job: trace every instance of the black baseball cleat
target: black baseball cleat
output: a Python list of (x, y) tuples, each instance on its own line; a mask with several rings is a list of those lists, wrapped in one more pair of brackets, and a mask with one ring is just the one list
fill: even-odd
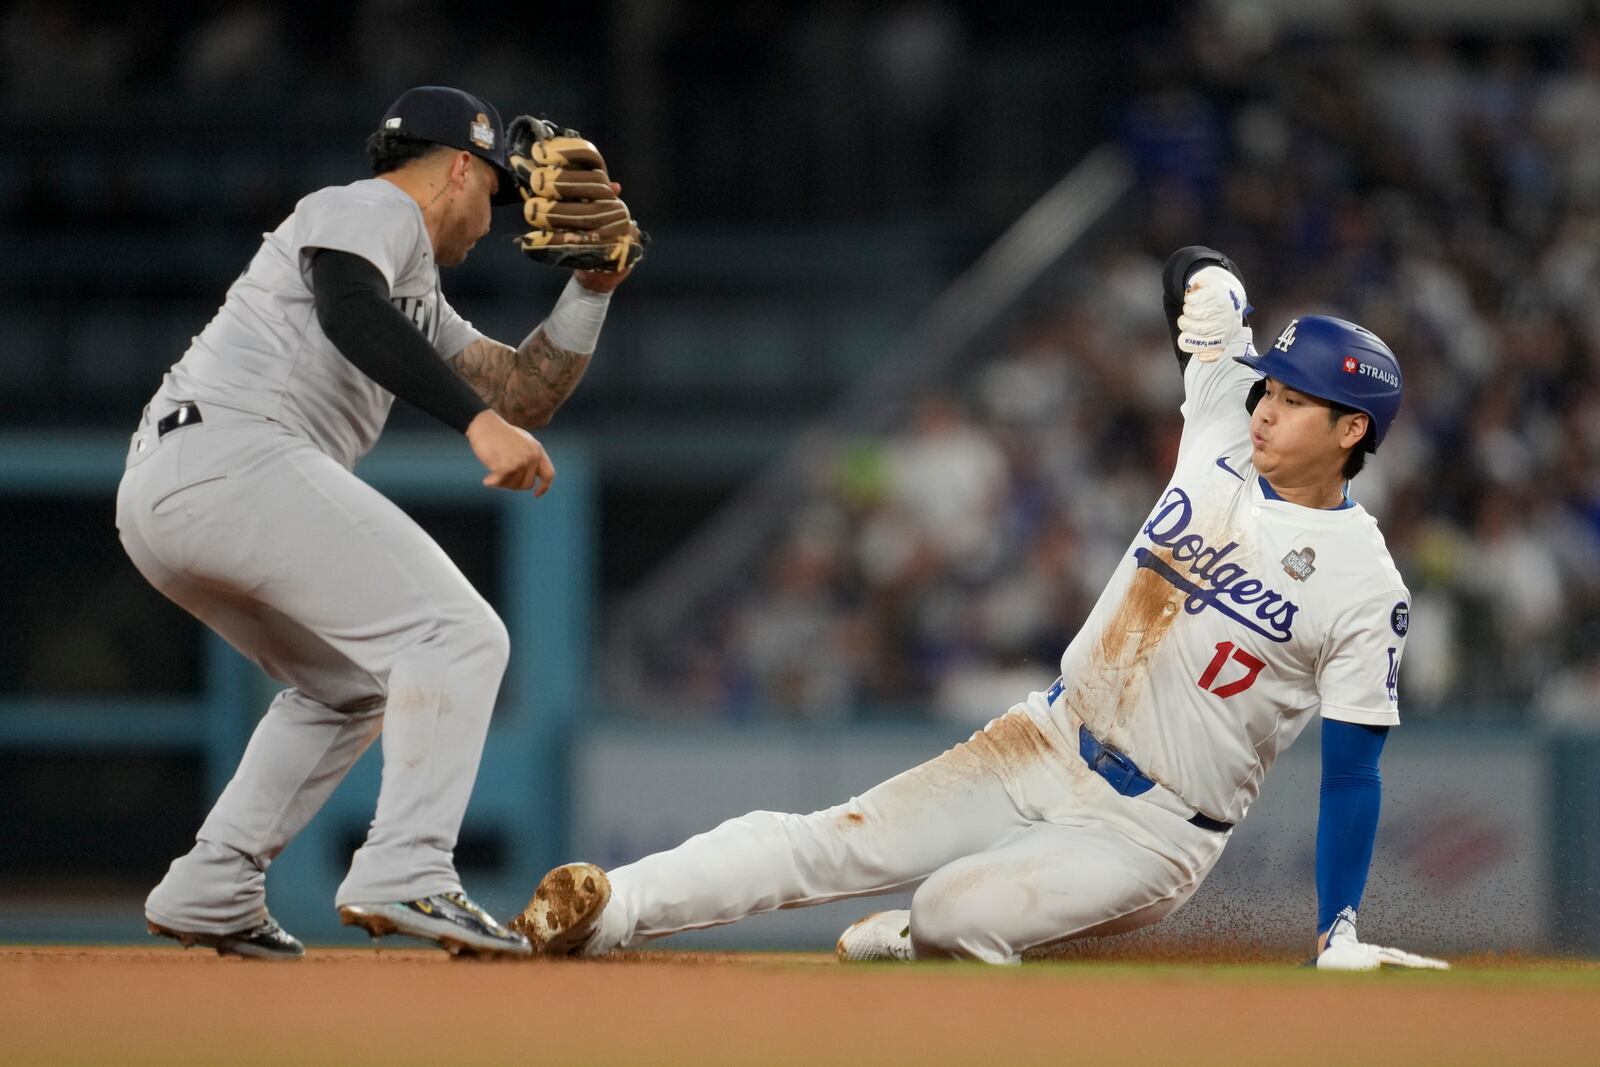
[(268, 918), (258, 925), (244, 930), (226, 934), (215, 934), (179, 930), (148, 920), (148, 930), (152, 935), (174, 939), (186, 949), (197, 945), (214, 948), (218, 956), (234, 956), (251, 959), (272, 960), (290, 960), (302, 958), (305, 952), (303, 944), (287, 932), (272, 918)]
[(340, 905), (338, 909), (342, 924), (362, 927), (374, 938), (396, 933), (408, 935), (436, 944), (454, 956), (497, 957), (529, 957), (533, 952), (527, 939), (501, 925), (461, 892), (449, 892), (415, 900), (390, 903)]

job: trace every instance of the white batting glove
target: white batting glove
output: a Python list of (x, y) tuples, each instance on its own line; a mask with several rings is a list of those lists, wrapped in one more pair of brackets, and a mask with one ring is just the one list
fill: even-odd
[(1249, 308), (1243, 283), (1228, 270), (1218, 265), (1209, 265), (1192, 275), (1186, 288), (1182, 312), (1177, 321), (1180, 332), (1177, 342), (1179, 349), (1207, 362), (1217, 359), (1226, 352), (1252, 342), (1252, 332), (1242, 321)]
[(1393, 948), (1362, 943), (1357, 938), (1353, 916), (1341, 914), (1329, 932), (1325, 947), (1315, 960), (1318, 970), (1341, 971), (1374, 971), (1386, 966), (1422, 969), (1449, 970), (1451, 965), (1447, 962)]

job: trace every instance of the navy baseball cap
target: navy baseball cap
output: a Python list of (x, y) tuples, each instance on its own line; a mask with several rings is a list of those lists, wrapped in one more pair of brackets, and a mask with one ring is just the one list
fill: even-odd
[(388, 108), (379, 127), (414, 140), (430, 142), (470, 152), (494, 166), (499, 171), (499, 189), (490, 200), (494, 205), (520, 202), (513, 173), (508, 164), (505, 130), (497, 110), (482, 98), (455, 88), (439, 86), (421, 86), (407, 90)]

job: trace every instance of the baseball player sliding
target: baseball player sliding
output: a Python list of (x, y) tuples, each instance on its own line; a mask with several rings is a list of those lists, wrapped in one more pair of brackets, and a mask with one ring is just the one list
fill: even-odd
[[(145, 902), (150, 932), (227, 954), (274, 959), (300, 957), (304, 947), (269, 917), (264, 873), (380, 733), (384, 764), (375, 817), (335, 897), (341, 919), (378, 935), (399, 932), (469, 955), (528, 955), (528, 941), (497, 922), (465, 896), (451, 859), (510, 648), (506, 630), (492, 609), (416, 523), (351, 471), (380, 435), (394, 397), (402, 397), (465, 435), (490, 487), (545, 493), (556, 471), (529, 429), (543, 426), (573, 390), (591, 360), (612, 293), (642, 253), (642, 238), (592, 144), (527, 116), (505, 128), (491, 104), (457, 89), (421, 86), (400, 96), (367, 144), (375, 177), (311, 193), (263, 243), (215, 316), (164, 378), (132, 439), (117, 499), (117, 524), (125, 551), (149, 582), (288, 687), (273, 700), (190, 852), (176, 860)], [(482, 336), (443, 299), (438, 267), (458, 265), (490, 227), (491, 204), (521, 201), (531, 229), (519, 242), (532, 258), (578, 269), (543, 323), (514, 348)]]
[(1396, 358), (1372, 332), (1335, 318), (1304, 316), (1289, 323), (1262, 355), (1253, 348), (1245, 289), (1233, 264), (1217, 251), (1191, 246), (1170, 257), (1164, 275), (1166, 307), (1185, 388), (1184, 427), (1176, 469), (1088, 619), (1061, 658), (1061, 677), (1048, 691), (1033, 693), (965, 743), (836, 807), (806, 815), (755, 812), (607, 874), (591, 864), (568, 864), (545, 875), (526, 911), (511, 922), (542, 954), (596, 954), (758, 913), (918, 885), (910, 909), (871, 915), (844, 931), (837, 948), (841, 960), (959, 958), (1014, 964), (1027, 950), (1080, 937), (1127, 931), (1159, 921), (1189, 899), (1212, 868), (1275, 759), (1319, 712), (1324, 721), (1322, 802), (1317, 837), (1318, 967), (1342, 970), (1448, 965), (1357, 939), (1356, 916), (1370, 864), (1380, 802), (1379, 753), (1398, 716), (1396, 677), (1409, 623), (1409, 597), (1372, 517), (1346, 495), (1348, 483), (1382, 441), (1398, 411), (1402, 383)]

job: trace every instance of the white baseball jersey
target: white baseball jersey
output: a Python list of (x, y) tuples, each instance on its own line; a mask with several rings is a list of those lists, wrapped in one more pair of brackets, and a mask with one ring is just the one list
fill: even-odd
[(182, 399), (267, 416), (302, 435), (349, 470), (373, 446), (388, 416), (394, 398), (341, 355), (322, 330), (314, 310), (309, 254), (320, 248), (357, 254), (377, 267), (390, 287), (390, 300), (416, 325), (442, 357), (450, 357), (482, 336), (445, 301), (421, 209), (411, 197), (387, 180), (367, 179), (310, 193), (264, 242), (244, 273), (231, 285), (223, 305), (164, 380), (158, 407), (169, 408)]
[(1204, 814), (1233, 823), (1242, 820), (1270, 766), (1318, 711), (1328, 718), (1373, 725), (1398, 724), (1396, 677), (1409, 623), (1409, 596), (1373, 518), (1358, 505), (1323, 511), (1275, 499), (1253, 467), (1244, 397), (1258, 376), (1229, 357), (1204, 362), (1195, 355), (1185, 369), (1185, 426), (1174, 475), (1061, 662), (1064, 690), (1050, 714), (1073, 713), (1101, 739), (1125, 753), (1148, 775)]

